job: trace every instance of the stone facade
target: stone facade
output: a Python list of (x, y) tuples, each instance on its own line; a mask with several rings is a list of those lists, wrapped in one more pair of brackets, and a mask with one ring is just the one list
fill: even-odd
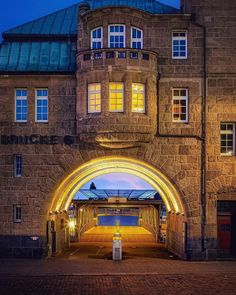
[[(0, 256), (19, 256), (38, 257), (47, 253), (46, 244), (51, 242), (48, 233), (51, 229), (49, 212), (56, 189), (75, 169), (88, 162), (102, 157), (119, 156), (141, 160), (159, 170), (168, 178), (180, 194), (184, 210), (183, 216), (177, 212), (169, 213), (168, 247), (184, 259), (209, 259), (217, 257), (217, 200), (229, 200), (236, 201), (236, 165), (235, 156), (226, 157), (220, 155), (220, 122), (236, 122), (236, 104), (235, 5), (234, 1), (192, 1), (183, 1), (183, 12), (175, 15), (156, 15), (128, 7), (105, 7), (94, 10), (82, 11), (78, 17), (77, 62), (77, 72), (73, 75), (46, 74), (22, 75), (15, 74), (0, 75), (0, 135), (12, 135), (73, 136), (75, 140), (74, 144), (0, 144)], [(106, 59), (107, 45), (107, 25), (114, 23), (126, 24), (126, 39), (126, 59)], [(189, 95), (189, 123), (172, 123), (172, 88), (187, 88)], [(125, 104), (124, 113), (109, 113), (108, 104), (109, 82), (123, 82), (125, 91)], [(27, 123), (14, 123), (14, 90), (18, 88), (28, 88), (28, 108), (29, 118)], [(35, 123), (35, 88), (46, 87), (49, 92), (49, 123)], [(87, 114), (87, 83), (102, 83), (102, 114)], [(146, 99), (147, 113), (141, 114), (131, 112), (131, 82), (138, 82), (146, 85)], [(186, 30), (188, 38), (188, 59), (172, 59), (172, 34), (173, 30)], [(94, 54), (90, 49), (90, 30), (99, 26), (104, 26), (104, 45), (102, 50), (102, 59), (94, 60), (84, 58), (85, 54)], [(144, 49), (138, 51), (138, 59), (130, 60), (130, 31), (131, 25), (142, 29)], [(23, 176), (19, 178), (13, 177), (13, 157), (16, 153), (23, 156)], [(68, 218), (64, 212), (58, 212), (55, 218), (59, 245), (62, 231), (64, 236), (66, 230), (60, 227), (59, 220)], [(22, 223), (13, 223), (13, 207), (16, 203), (22, 206)], [(187, 224), (186, 245), (183, 245), (183, 222)], [(149, 54), (149, 60), (142, 60), (142, 54)], [(37, 235), (40, 240), (31, 239)]]

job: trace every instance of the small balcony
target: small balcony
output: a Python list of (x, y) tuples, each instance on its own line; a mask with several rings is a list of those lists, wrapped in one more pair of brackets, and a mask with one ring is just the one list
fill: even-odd
[(121, 70), (142, 71), (157, 72), (157, 53), (153, 51), (148, 50), (134, 49), (129, 49), (123, 48), (121, 49), (110, 49), (88, 50), (80, 51), (77, 56), (77, 65), (78, 71), (92, 71), (97, 69), (100, 70), (110, 70), (110, 68)]

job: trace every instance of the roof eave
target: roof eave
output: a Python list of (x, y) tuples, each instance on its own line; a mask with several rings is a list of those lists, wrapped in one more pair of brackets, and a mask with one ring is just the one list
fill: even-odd
[(5, 71), (0, 70), (0, 75), (5, 76), (9, 76), (20, 75), (18, 76), (25, 75), (58, 75), (67, 75), (74, 76), (76, 75), (76, 71)]

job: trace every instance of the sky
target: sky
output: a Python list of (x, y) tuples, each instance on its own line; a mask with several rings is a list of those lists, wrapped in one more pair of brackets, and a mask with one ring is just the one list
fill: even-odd
[[(110, 174), (105, 174), (101, 176), (99, 176), (93, 179), (83, 186), (81, 189), (89, 189), (92, 182), (94, 182), (96, 189), (120, 189), (118, 190), (125, 189), (137, 189), (153, 190), (154, 188), (145, 181), (142, 179), (136, 176), (130, 174), (124, 173), (108, 173)], [(84, 195), (79, 192), (75, 195), (75, 199), (84, 199)]]
[[(46, 15), (56, 11), (70, 6), (81, 1), (78, 0), (1, 0), (0, 9), (0, 33), (1, 33), (9, 29)], [(160, 0), (158, 1), (168, 5), (173, 6), (179, 8), (179, 0)]]
[(130, 174), (124, 173), (110, 173), (98, 177), (92, 180), (81, 188), (85, 189), (89, 189), (91, 182), (93, 181), (97, 189), (154, 189), (147, 182), (140, 178)]

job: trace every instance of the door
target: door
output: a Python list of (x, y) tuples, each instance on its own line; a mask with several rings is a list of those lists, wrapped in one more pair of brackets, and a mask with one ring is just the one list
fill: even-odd
[(231, 215), (218, 215), (218, 225), (218, 249), (223, 250), (227, 252), (230, 252), (231, 248)]

